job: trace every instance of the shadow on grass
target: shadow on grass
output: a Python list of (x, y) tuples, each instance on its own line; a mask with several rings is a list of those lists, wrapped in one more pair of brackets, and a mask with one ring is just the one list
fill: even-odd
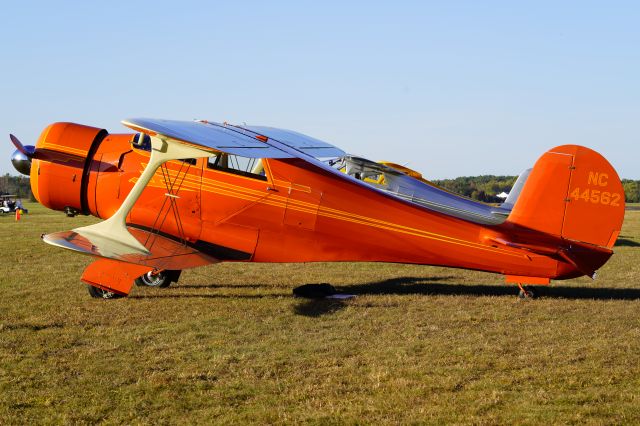
[[(424, 282), (446, 281), (455, 277), (449, 276), (442, 276), (440, 277), (418, 278), (403, 278), (386, 280), (382, 282), (374, 283), (368, 283), (345, 286), (335, 286), (338, 294), (360, 295), (369, 294), (412, 294), (416, 293), (415, 291), (403, 292), (399, 292), (398, 281), (410, 280), (416, 282), (422, 282), (419, 286), (424, 289)], [(318, 298), (305, 298), (301, 297), (301, 302), (292, 307), (295, 314), (311, 317), (318, 317), (327, 314), (333, 313), (347, 306), (349, 300)], [(324, 283), (315, 285), (326, 285)]]
[[(518, 287), (514, 285), (497, 285), (445, 283), (455, 280), (455, 276), (434, 276), (430, 277), (402, 277), (367, 283), (335, 286), (339, 294), (366, 295), (403, 295), (450, 296), (470, 296), (517, 297)], [(598, 287), (594, 283), (594, 287), (544, 286), (536, 286), (532, 287), (538, 297), (563, 299), (622, 300), (640, 300), (640, 288), (608, 288)], [(133, 299), (168, 299), (191, 298), (231, 299), (280, 299), (288, 295), (280, 293), (263, 294), (197, 293), (196, 289), (227, 288), (239, 289), (244, 288), (279, 288), (288, 286), (264, 284), (250, 284), (246, 285), (179, 285), (175, 290), (186, 289), (188, 292), (173, 292), (136, 295), (129, 295)], [(334, 313), (349, 305), (349, 300), (331, 299), (311, 299), (299, 298), (299, 302), (291, 308), (296, 315), (315, 317)]]
[(284, 288), (288, 289), (292, 287), (288, 285), (266, 284), (212, 284), (198, 285), (184, 284), (179, 284), (174, 288), (193, 289), (214, 289), (221, 288), (219, 289), (229, 288), (238, 289), (249, 288), (253, 289), (264, 288)]
[(616, 240), (615, 245), (617, 247), (640, 247), (640, 243), (637, 242), (631, 239), (624, 237), (620, 237)]
[[(271, 298), (276, 299), (286, 297), (282, 294), (257, 294), (253, 295), (239, 294), (220, 294), (198, 293), (166, 293), (164, 294), (133, 294), (126, 297), (130, 299), (169, 299), (192, 298), (230, 299), (267, 299)], [(204, 289), (208, 287), (200, 287)], [(195, 286), (192, 288), (199, 288)]]
[(348, 305), (345, 301), (337, 299), (301, 299), (301, 302), (297, 304), (293, 307), (293, 311), (295, 314), (309, 317), (319, 317), (326, 314), (330, 314), (342, 309)]
[(19, 330), (21, 329), (33, 331), (39, 331), (48, 329), (53, 328), (62, 328), (65, 326), (61, 323), (56, 323), (37, 324), (33, 323), (26, 323), (4, 324), (0, 323), (0, 332), (5, 331)]
[[(518, 293), (518, 287), (514, 285), (485, 285), (477, 284), (473, 285), (433, 283), (434, 278), (441, 281), (451, 277), (433, 277), (428, 278), (410, 277), (401, 277), (377, 282), (343, 286), (337, 287), (341, 293), (360, 295), (375, 295), (386, 294), (403, 295), (410, 294), (433, 295), (470, 296), (510, 296), (515, 297)], [(577, 299), (615, 300), (640, 300), (640, 288), (615, 288), (591, 287), (573, 287), (553, 285), (549, 287), (543, 286), (536, 286), (532, 287), (536, 294), (541, 297), (554, 298)]]

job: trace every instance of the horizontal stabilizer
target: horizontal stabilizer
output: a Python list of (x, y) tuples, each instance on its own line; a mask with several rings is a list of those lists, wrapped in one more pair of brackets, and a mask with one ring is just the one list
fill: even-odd
[(199, 251), (185, 244), (151, 232), (127, 226), (127, 230), (150, 252), (148, 253), (132, 252), (130, 245), (122, 243), (114, 239), (93, 234), (89, 238), (75, 231), (65, 231), (47, 234), (42, 237), (46, 243), (59, 247), (89, 255), (152, 267), (159, 270), (164, 269), (187, 269), (218, 262), (218, 260)]

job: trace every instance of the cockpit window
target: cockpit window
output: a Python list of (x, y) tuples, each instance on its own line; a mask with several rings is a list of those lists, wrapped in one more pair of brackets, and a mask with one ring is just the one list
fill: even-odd
[(186, 163), (190, 165), (195, 166), (197, 162), (198, 161), (194, 158), (188, 158), (186, 159), (180, 159), (179, 161)]
[(504, 222), (508, 214), (508, 210), (481, 203), (447, 191), (423, 178), (420, 173), (398, 164), (386, 162), (377, 163), (360, 157), (350, 156), (342, 157), (328, 160), (326, 164), (379, 190), (414, 204), (418, 205), (456, 217), (477, 223), (496, 225)]
[(219, 170), (243, 176), (262, 180), (266, 181), (267, 179), (262, 161), (262, 159), (243, 157), (236, 155), (221, 153), (216, 156), (208, 158), (207, 168)]

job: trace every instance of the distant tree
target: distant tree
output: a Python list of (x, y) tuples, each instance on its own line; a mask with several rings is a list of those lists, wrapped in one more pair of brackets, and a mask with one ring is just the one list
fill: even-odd
[[(502, 192), (510, 193), (517, 176), (502, 176), (484, 175), (482, 176), (470, 176), (460, 177), (453, 179), (433, 180), (434, 183), (452, 192), (477, 200), (492, 203), (503, 202), (496, 195)], [(635, 180), (623, 179), (622, 183), (625, 195), (625, 201), (629, 203), (640, 203), (640, 180)]]
[(622, 182), (624, 190), (625, 196), (625, 201), (629, 203), (636, 203), (640, 202), (640, 181), (636, 180), (623, 179)]
[(510, 192), (518, 176), (504, 176), (484, 175), (482, 176), (471, 176), (459, 177), (454, 179), (434, 180), (434, 183), (452, 192), (477, 200), (492, 203), (502, 202), (503, 200), (495, 196), (502, 192)]
[(30, 183), (29, 178), (25, 176), (12, 176), (7, 173), (3, 176), (0, 176), (0, 194), (15, 194), (18, 198), (27, 199), (34, 201), (36, 201), (31, 192)]

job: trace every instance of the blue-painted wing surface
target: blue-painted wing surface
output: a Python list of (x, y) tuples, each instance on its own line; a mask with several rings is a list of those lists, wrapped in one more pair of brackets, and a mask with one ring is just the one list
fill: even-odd
[(333, 145), (328, 143), (301, 133), (289, 130), (263, 126), (237, 126), (265, 136), (271, 139), (274, 139), (292, 148), (317, 158), (330, 157), (338, 157), (343, 156), (347, 153)]
[(181, 141), (198, 145), (215, 150), (251, 158), (285, 158), (298, 157), (297, 153), (286, 152), (270, 143), (269, 139), (274, 140), (295, 150), (316, 158), (329, 157), (337, 157), (345, 155), (344, 151), (326, 142), (294, 131), (264, 126), (237, 126), (205, 121), (187, 121), (141, 118), (134, 118), (121, 121), (126, 126), (150, 135), (157, 134)]
[(293, 156), (287, 153), (243, 132), (238, 131), (231, 126), (219, 125), (212, 125), (203, 121), (187, 121), (141, 118), (134, 118), (121, 121), (125, 126), (147, 134), (164, 136), (175, 140), (189, 143), (214, 150), (251, 158), (289, 158)]

